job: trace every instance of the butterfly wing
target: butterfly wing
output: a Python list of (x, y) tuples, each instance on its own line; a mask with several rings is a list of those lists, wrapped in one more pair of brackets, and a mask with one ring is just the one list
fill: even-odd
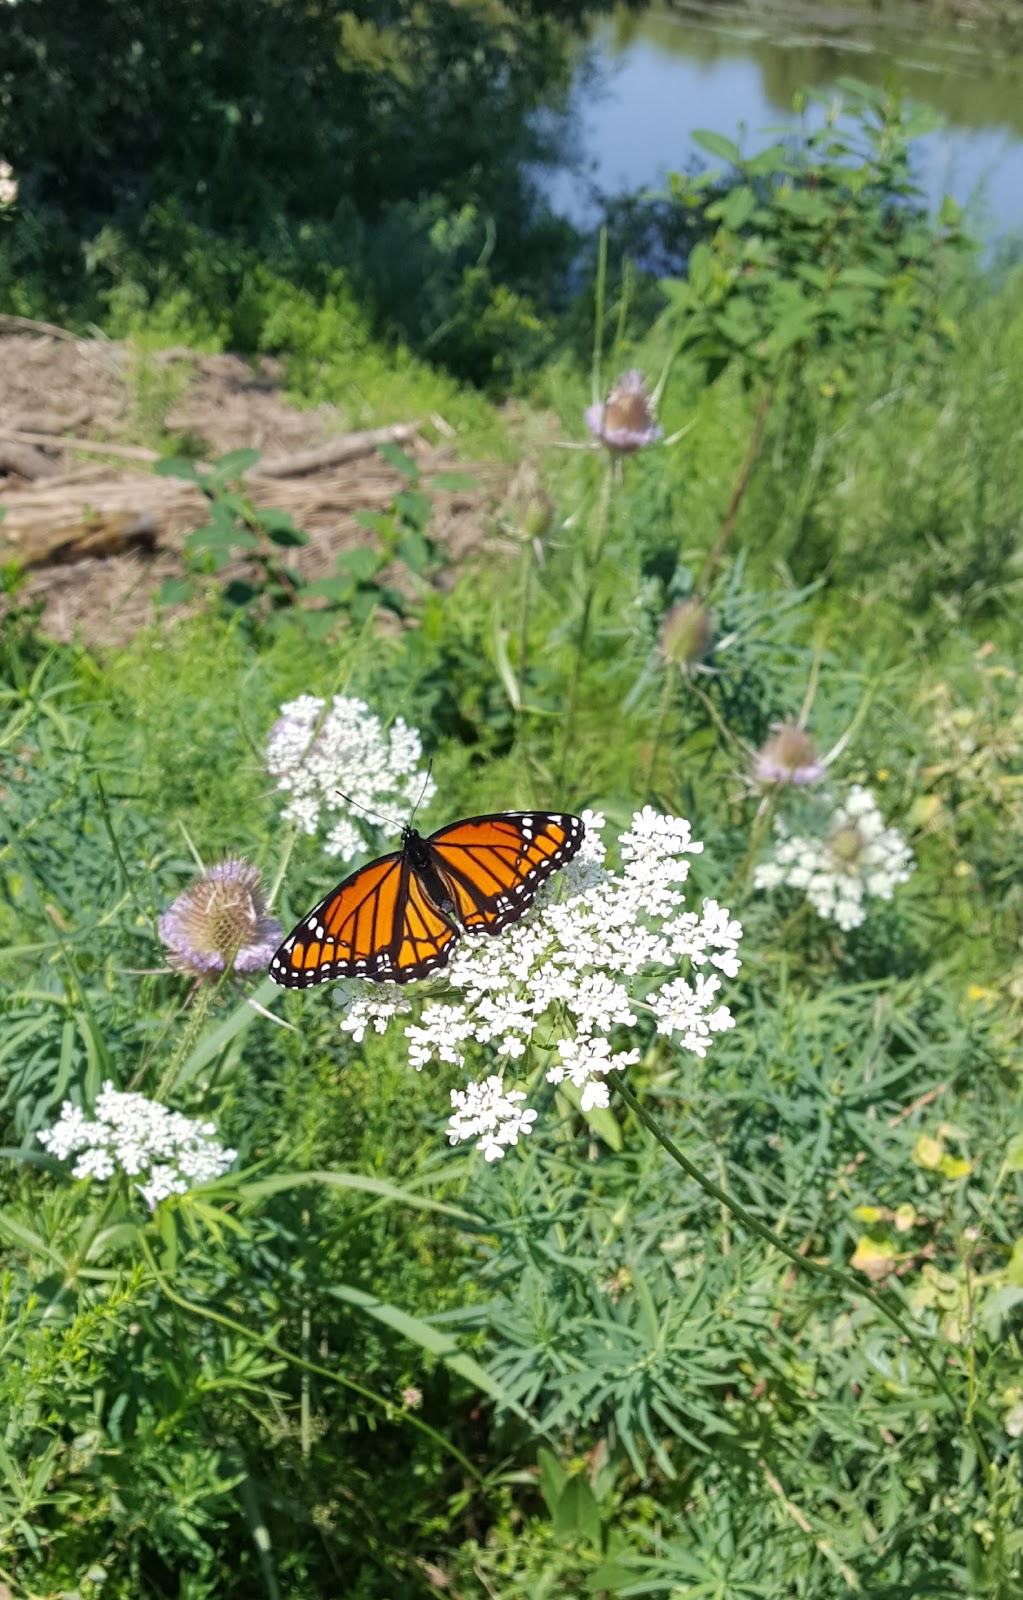
[(354, 977), (402, 983), (425, 976), (446, 964), (457, 930), (426, 896), (403, 849), (363, 866), (345, 880), (296, 926), (272, 958), (269, 975), (282, 987), (307, 988), (333, 979)]
[(426, 842), (432, 862), (448, 887), (458, 915), (467, 931), (496, 934), (519, 918), (532, 902), (541, 884), (576, 854), (586, 833), (582, 820), (572, 815), (530, 812), (498, 814), (464, 819), (434, 833)]

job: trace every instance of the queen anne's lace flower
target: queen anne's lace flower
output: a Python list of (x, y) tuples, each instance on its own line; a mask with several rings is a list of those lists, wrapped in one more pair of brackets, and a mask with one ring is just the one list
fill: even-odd
[(216, 1140), (214, 1123), (195, 1121), (139, 1094), (118, 1092), (108, 1079), (96, 1100), (94, 1120), (89, 1120), (80, 1108), (65, 1100), (58, 1122), (36, 1137), (59, 1160), (78, 1152), (72, 1176), (106, 1181), (118, 1170), (141, 1181), (135, 1184), (151, 1209), (163, 1198), (219, 1177), (236, 1158), (237, 1151), (226, 1149)]
[(872, 793), (861, 786), (854, 786), (846, 799), (832, 814), (826, 837), (789, 836), (780, 820), (774, 825), (778, 840), (771, 859), (755, 867), (753, 887), (768, 890), (784, 885), (802, 890), (817, 913), (847, 931), (860, 926), (866, 918), (865, 900), (872, 897), (890, 900), (897, 885), (907, 881), (914, 864), (911, 850), (894, 827), (886, 827)]
[(464, 1091), (452, 1090), (451, 1097), (453, 1112), (449, 1123), (448, 1136), (452, 1143), (478, 1137), (477, 1149), (482, 1150), (488, 1162), (503, 1157), (505, 1148), (518, 1142), (519, 1134), (528, 1132), (537, 1115), (536, 1111), (519, 1109), (526, 1096), (522, 1091), (506, 1090), (499, 1075), (491, 1075), (482, 1083), (472, 1084)]
[[(605, 867), (601, 816), (584, 812), (585, 838), (577, 856), (541, 888), (533, 908), (495, 939), (464, 934), (445, 973), (451, 997), (419, 1005), (410, 989), (388, 984), (360, 991), (340, 1025), (358, 1042), (370, 1026), (381, 1032), (396, 1015), (405, 1016), (410, 1063), (419, 1070), (431, 1060), (464, 1067), (482, 1051), (502, 1065), (523, 1057), (531, 1043), (543, 1053), (548, 1083), (570, 1082), (579, 1090), (583, 1111), (608, 1105), (606, 1073), (636, 1064), (639, 1050), (614, 1047), (615, 1030), (636, 1028), (644, 1014), (685, 1048), (704, 1055), (712, 1034), (732, 1026), (732, 1017), (719, 998), (720, 978), (737, 974), (740, 927), (715, 901), (704, 901), (701, 913), (686, 910), (683, 889), (692, 855), (702, 850), (684, 819), (662, 816), (647, 807), (620, 838), (621, 870), (615, 874)], [(474, 1137), (489, 1161), (529, 1130), (535, 1114), (520, 1110), (521, 1091), (506, 1089), (500, 1070), (453, 1094), (452, 1142)]]
[(18, 183), (13, 174), (12, 168), (8, 162), (0, 160), (0, 208), (5, 208), (13, 204), (18, 194)]
[(431, 799), (437, 786), (419, 768), (422, 752), (421, 736), (398, 716), (388, 730), (362, 700), (336, 695), (328, 711), (322, 698), (305, 695), (283, 706), (269, 738), (268, 768), (279, 789), (289, 795), (281, 816), (311, 836), (324, 824), (329, 825), (325, 845), (326, 853), (348, 859), (360, 853), (373, 838), (371, 813), (396, 830), (406, 823), (416, 804)]
[(159, 932), (173, 967), (202, 977), (231, 968), (238, 973), (265, 968), (282, 937), (281, 924), (268, 914), (259, 871), (245, 860), (233, 859), (214, 865), (159, 918)]

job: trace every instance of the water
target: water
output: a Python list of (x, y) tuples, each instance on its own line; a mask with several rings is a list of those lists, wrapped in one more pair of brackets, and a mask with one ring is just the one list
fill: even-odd
[(710, 162), (689, 137), (694, 129), (708, 128), (733, 136), (745, 124), (744, 147), (749, 153), (769, 141), (761, 130), (795, 121), (791, 97), (801, 85), (826, 90), (844, 75), (881, 85), (894, 76), (912, 100), (930, 105), (944, 118), (947, 126), (914, 142), (914, 175), (935, 210), (946, 193), (966, 208), (973, 230), (990, 241), (1023, 232), (1023, 52), (1012, 51), (999, 38), (960, 28), (942, 32), (927, 26), (926, 12), (877, 14), (851, 5), (829, 6), (825, 0), (787, 17), (775, 10), (759, 20), (744, 10), (741, 21), (708, 4), (700, 16), (661, 9), (604, 21), (594, 30), (587, 55), (581, 60), (572, 98), (583, 170), (548, 174), (544, 187), (555, 209), (584, 224), (595, 215), (594, 188), (610, 195), (662, 186), (666, 169), (686, 170), (694, 160)]

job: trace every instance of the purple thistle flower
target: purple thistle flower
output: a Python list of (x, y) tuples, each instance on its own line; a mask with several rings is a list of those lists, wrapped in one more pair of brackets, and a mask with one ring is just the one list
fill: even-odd
[(772, 724), (771, 735), (756, 753), (754, 760), (754, 777), (756, 782), (765, 787), (783, 784), (790, 784), (801, 787), (818, 781), (825, 776), (825, 767), (818, 757), (811, 741), (805, 732), (795, 724), (790, 723)]
[(269, 916), (258, 869), (242, 859), (228, 859), (205, 872), (191, 888), (182, 893), (159, 919), (159, 932), (172, 967), (202, 977), (227, 970), (250, 972), (267, 966), (282, 937), (282, 927), (276, 919)]
[(610, 450), (621, 454), (633, 453), (662, 438), (663, 430), (655, 421), (651, 412), (643, 376), (637, 369), (623, 374), (605, 402), (593, 404), (586, 410), (585, 419), (591, 433)]

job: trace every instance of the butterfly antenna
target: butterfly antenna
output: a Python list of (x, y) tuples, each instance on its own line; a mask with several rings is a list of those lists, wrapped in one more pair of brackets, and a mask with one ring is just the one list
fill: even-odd
[(348, 804), (362, 811), (388, 828), (393, 829), (396, 825), (393, 818), (387, 818), (376, 812), (339, 790), (333, 791)]
[(416, 813), (421, 805), (431, 778), (432, 770), (432, 757), (428, 764), (427, 771), (422, 789), (411, 814), (409, 825), (410, 827), (414, 821)]

